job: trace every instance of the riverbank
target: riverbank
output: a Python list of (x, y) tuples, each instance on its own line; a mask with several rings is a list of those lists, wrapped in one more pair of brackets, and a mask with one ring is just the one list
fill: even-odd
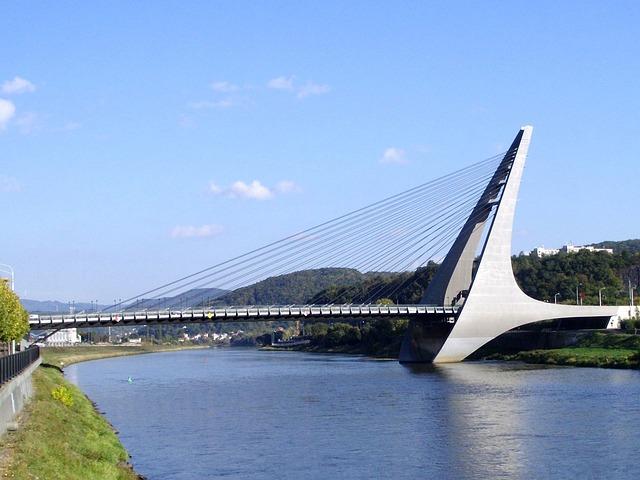
[(35, 395), (20, 417), (18, 430), (7, 434), (0, 441), (0, 477), (19, 479), (75, 480), (98, 479), (130, 480), (140, 478), (128, 463), (129, 456), (113, 428), (84, 393), (64, 378), (61, 367), (78, 362), (118, 356), (132, 355), (207, 347), (199, 346), (144, 345), (140, 346), (89, 346), (52, 348), (42, 349), (43, 363), (33, 374)]
[(532, 364), (561, 365), (581, 367), (615, 368), (634, 369), (640, 368), (640, 336), (627, 334), (611, 334), (595, 333), (579, 342), (576, 346), (557, 349), (524, 351), (513, 354), (491, 354), (485, 359), (512, 361), (520, 361)]

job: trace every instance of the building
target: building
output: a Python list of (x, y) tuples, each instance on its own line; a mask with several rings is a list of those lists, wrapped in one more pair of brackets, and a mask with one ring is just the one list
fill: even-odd
[(533, 249), (531, 253), (535, 256), (539, 257), (539, 258), (558, 254), (561, 251), (558, 249), (549, 249), (542, 247), (538, 247), (534, 249)]
[(592, 252), (602, 252), (610, 254), (613, 254), (613, 249), (603, 248), (598, 248), (591, 246), (576, 246), (571, 244), (567, 244), (559, 249), (549, 249), (542, 247), (538, 247), (532, 250), (531, 254), (540, 258), (547, 256), (555, 255), (561, 252), (566, 253), (576, 253), (580, 251), (584, 250)]
[(610, 254), (613, 254), (613, 249), (602, 248), (598, 248), (591, 246), (576, 246), (569, 244), (562, 247), (561, 251), (565, 253), (576, 253), (580, 251), (584, 250), (592, 252), (602, 252)]
[(67, 328), (59, 331), (53, 334), (44, 341), (44, 346), (49, 347), (54, 347), (73, 346), (81, 343), (81, 339), (78, 333), (76, 328)]

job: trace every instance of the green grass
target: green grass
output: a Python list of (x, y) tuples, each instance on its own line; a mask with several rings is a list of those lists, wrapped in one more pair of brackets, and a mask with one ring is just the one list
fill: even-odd
[(581, 341), (578, 346), (547, 350), (537, 350), (520, 352), (514, 355), (494, 355), (488, 358), (494, 358), (523, 361), (529, 363), (534, 363), (556, 365), (565, 365), (585, 367), (622, 368), (640, 368), (640, 336), (621, 334), (614, 334), (596, 332)]
[[(97, 412), (89, 399), (76, 387), (66, 381), (59, 369), (40, 367), (34, 373), (33, 378), (36, 391), (35, 396), (23, 412), (23, 424), (19, 430), (2, 438), (1, 446), (7, 455), (2, 470), (3, 478), (55, 480), (122, 479), (134, 479), (139, 478), (127, 464), (128, 455), (109, 423)], [(53, 398), (51, 392), (62, 386), (69, 390), (73, 405), (67, 406)]]
[(535, 363), (589, 367), (622, 368), (639, 368), (639, 357), (638, 350), (619, 348), (585, 347), (575, 347), (550, 350), (538, 350), (521, 352), (515, 355), (515, 359), (531, 363)]

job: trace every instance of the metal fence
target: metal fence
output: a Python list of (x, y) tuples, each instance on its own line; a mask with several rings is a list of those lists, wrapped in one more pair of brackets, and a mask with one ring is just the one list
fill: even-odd
[(33, 346), (20, 352), (2, 357), (0, 357), (0, 385), (1, 385), (15, 377), (21, 373), (40, 357), (40, 350), (38, 346)]

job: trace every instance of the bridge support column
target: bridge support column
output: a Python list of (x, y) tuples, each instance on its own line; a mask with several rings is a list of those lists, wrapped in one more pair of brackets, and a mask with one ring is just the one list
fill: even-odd
[[(513, 223), (517, 198), (533, 127), (527, 126), (521, 129), (483, 195), (473, 211), (493, 211), (493, 219), (488, 221), (489, 215), (480, 217), (480, 222), (472, 215), (462, 230), (424, 296), (427, 300), (445, 302), (452, 293), (465, 291), (466, 295), (457, 295), (459, 308), (456, 320), (448, 332), (442, 329), (425, 328), (419, 319), (412, 321), (403, 342), (400, 358), (400, 362), (431, 362), (440, 363), (461, 361), (494, 338), (514, 328), (539, 321), (566, 318), (577, 318), (610, 317), (617, 314), (617, 307), (601, 307), (557, 305), (538, 301), (526, 295), (518, 286), (513, 273), (511, 262), (511, 244)], [(480, 255), (475, 276), (470, 279), (478, 238), (477, 229), (485, 226), (489, 229)], [(466, 285), (462, 278), (468, 278)]]

